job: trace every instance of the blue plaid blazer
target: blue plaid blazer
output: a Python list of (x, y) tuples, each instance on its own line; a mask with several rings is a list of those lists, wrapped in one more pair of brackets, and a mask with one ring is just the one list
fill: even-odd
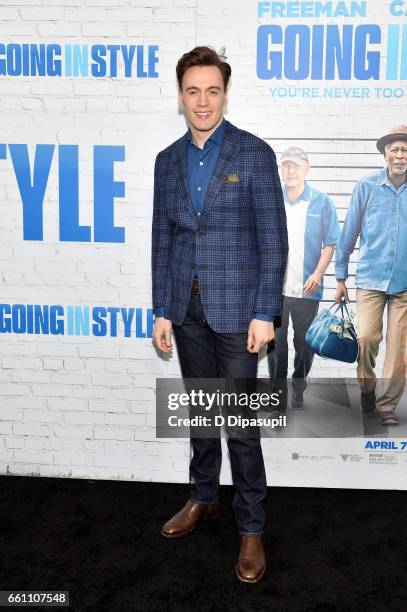
[(187, 134), (158, 154), (155, 165), (154, 186), (154, 206), (152, 228), (152, 262), (153, 308), (164, 308), (164, 317), (179, 326), (184, 321), (189, 301), (195, 268), (199, 278), (202, 302), (207, 322), (214, 331), (220, 333), (246, 332), (255, 312), (280, 317), (282, 288), (286, 265), (288, 248), (285, 208), (274, 152), (263, 140), (227, 122), (219, 157), (204, 200), (202, 214), (198, 219), (188, 191), (186, 161)]

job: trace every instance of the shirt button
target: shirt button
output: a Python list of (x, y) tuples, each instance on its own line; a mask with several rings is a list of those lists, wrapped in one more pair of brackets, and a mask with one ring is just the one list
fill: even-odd
[(201, 191), (201, 187), (198, 187), (197, 190), (200, 191)]
[(201, 160), (199, 163), (200, 166), (203, 166), (203, 162)]
[(200, 214), (202, 213), (198, 212), (198, 216), (202, 215)]

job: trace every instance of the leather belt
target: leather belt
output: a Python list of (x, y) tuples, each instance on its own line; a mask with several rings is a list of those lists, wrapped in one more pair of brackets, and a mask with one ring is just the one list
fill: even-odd
[(200, 293), (200, 288), (199, 281), (195, 279), (192, 284), (192, 286), (191, 293), (195, 295), (201, 294)]

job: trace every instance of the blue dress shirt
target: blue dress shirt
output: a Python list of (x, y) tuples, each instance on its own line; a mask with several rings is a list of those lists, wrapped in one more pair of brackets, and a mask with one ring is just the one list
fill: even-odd
[(355, 247), (357, 238), (360, 234), (360, 247), (355, 280), (356, 287), (382, 291), (392, 295), (407, 290), (407, 181), (397, 189), (388, 178), (387, 167), (372, 174), (359, 181), (353, 192), (351, 202), (336, 250), (336, 278), (346, 280), (348, 276), (348, 261)]
[(189, 191), (193, 205), (199, 218), (202, 212), (203, 204), (210, 180), (219, 157), (220, 150), (223, 140), (226, 122), (223, 120), (221, 124), (204, 144), (202, 150), (193, 143), (191, 131), (188, 132), (188, 144), (186, 152), (187, 176)]

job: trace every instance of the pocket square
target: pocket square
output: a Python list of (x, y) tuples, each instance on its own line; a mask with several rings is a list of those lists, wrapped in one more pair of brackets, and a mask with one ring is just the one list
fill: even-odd
[(238, 174), (228, 174), (226, 177), (225, 183), (238, 183), (240, 179)]

